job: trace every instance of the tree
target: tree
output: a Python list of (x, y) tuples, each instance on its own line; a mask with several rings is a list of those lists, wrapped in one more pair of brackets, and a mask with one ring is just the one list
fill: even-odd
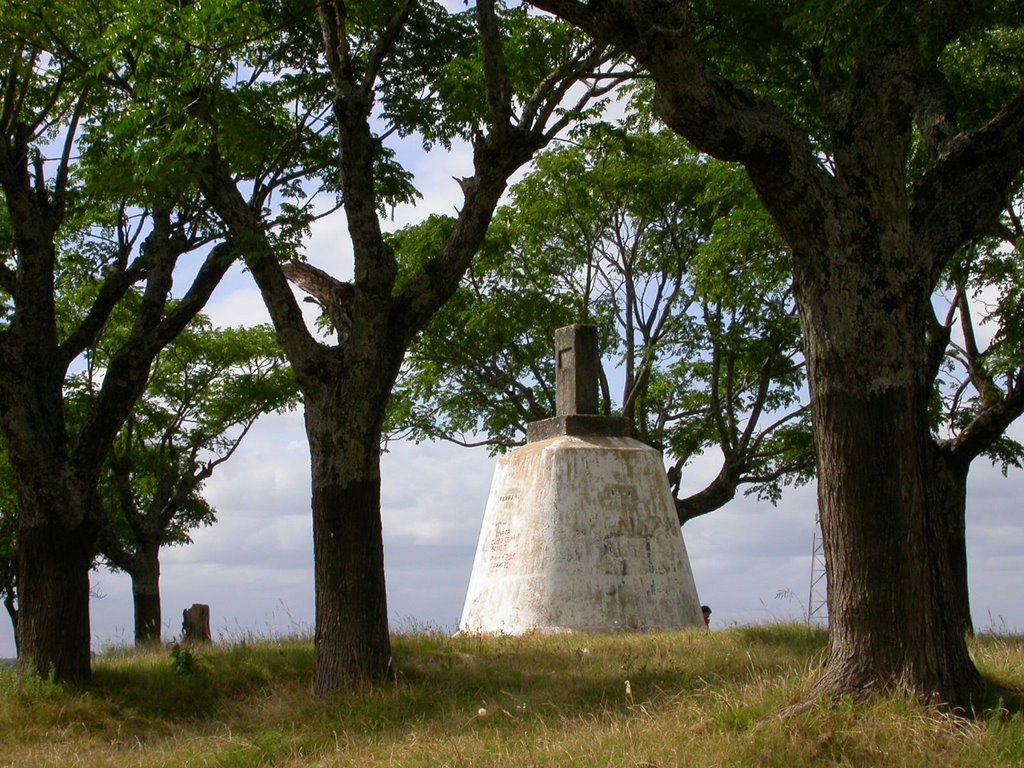
[[(153, 359), (198, 313), (233, 260), (236, 247), (210, 215), (189, 174), (206, 136), (190, 114), (204, 85), (232, 79), (243, 65), (238, 51), (257, 50), (263, 41), (252, 34), (265, 19), (247, 5), (248, 13), (231, 15), (234, 2), (177, 5), (141, 0), (117, 8), (68, 0), (43, 6), (28, 2), (7, 3), (0, 12), (0, 53), (6, 66), (0, 112), (0, 235), (4, 256), (0, 277), (0, 422), (18, 493), (19, 604), (18, 635), (22, 664), (61, 680), (84, 682), (89, 678), (88, 572), (95, 553), (100, 511), (97, 485), (110, 449), (147, 382)], [(277, 197), (276, 248), (291, 249), (313, 216), (299, 179), (322, 162), (314, 117), (296, 112), (282, 88), (275, 99), (233, 105), (236, 122), (221, 129), (226, 154), (239, 163), (255, 169), (269, 152), (275, 157), (274, 175), (262, 179), (261, 191)], [(119, 309), (130, 301), (134, 310), (118, 348), (113, 349), (90, 411), (71, 424), (66, 417), (63, 385)], [(262, 110), (264, 134), (256, 136), (239, 117), (248, 109)], [(59, 287), (77, 290), (79, 299), (63, 307), (56, 298)], [(142, 300), (128, 299), (136, 287)]]
[[(672, 466), (669, 473), (678, 492), (682, 467), (701, 452), (718, 448), (724, 462), (713, 483), (676, 499), (680, 523), (724, 506), (742, 484), (765, 498), (778, 499), (782, 482), (806, 479), (814, 466), (806, 408), (799, 403), (802, 381), (798, 327), (790, 294), (785, 251), (751, 189), (734, 169), (699, 156), (670, 131), (595, 123), (579, 129), (573, 141), (539, 155), (534, 170), (511, 190), (511, 199), (492, 227), (484, 257), (472, 266), (457, 294), (437, 315), (409, 352), (393, 406), (394, 429), (407, 430), (416, 439), (447, 439), (469, 446), (471, 432), (495, 451), (522, 444), (527, 423), (551, 416), (554, 405), (554, 376), (550, 348), (554, 328), (574, 322), (598, 323), (605, 348), (601, 376), (604, 412), (619, 411), (633, 422), (638, 438), (666, 453)], [(431, 223), (399, 233), (393, 241), (401, 256), (429, 237)], [(622, 386), (613, 398), (609, 379)]]
[[(936, 446), (940, 459), (939, 478), (943, 485), (942, 501), (948, 508), (949, 551), (954, 577), (952, 600), (957, 607), (955, 613), (968, 633), (973, 632), (969, 599), (966, 542), (966, 498), (969, 469), (976, 458), (984, 456), (1000, 466), (1004, 477), (1010, 467), (1024, 467), (1024, 446), (1004, 434), (1006, 427), (1024, 412), (1024, 319), (1020, 312), (1024, 274), (1018, 246), (1022, 232), (1020, 215), (1021, 195), (1019, 188), (996, 233), (958, 253), (951, 264), (945, 281), (948, 309), (942, 324), (950, 338), (946, 358), (937, 375), (937, 398), (933, 403), (936, 426)], [(979, 327), (984, 323), (994, 328), (986, 345)]]
[[(804, 335), (818, 464), (819, 507), (829, 581), (830, 644), (822, 675), (811, 694), (862, 694), (888, 687), (956, 708), (969, 706), (987, 687), (967, 652), (952, 556), (953, 518), (943, 499), (947, 463), (930, 434), (929, 409), (932, 383), (945, 350), (946, 331), (934, 318), (930, 297), (952, 256), (995, 228), (1024, 163), (1024, 95), (1018, 78), (1022, 11), (1013, 3), (819, 3), (788, 7), (760, 2), (686, 4), (625, 0), (585, 4), (574, 0), (530, 0), (633, 56), (654, 82), (656, 111), (666, 124), (712, 156), (742, 164), (791, 251), (794, 285)], [(1007, 415), (996, 405), (985, 413), (1005, 428)], [(927, 153), (912, 153), (916, 134)], [(1001, 89), (982, 82), (988, 77), (1010, 86)]]
[[(318, 342), (307, 329), (266, 231), (261, 209), (228, 161), (214, 150), (201, 170), (200, 182), (208, 199), (246, 250), (245, 259), (260, 289), (303, 395), (312, 466), (316, 615), (313, 691), (325, 695), (355, 682), (384, 680), (392, 663), (387, 622), (381, 529), (379, 456), (387, 403), (409, 342), (452, 294), (483, 240), (490, 218), (510, 175), (565, 126), (582, 105), (606, 88), (598, 81), (572, 95), (569, 91), (603, 61), (602, 51), (585, 45), (566, 27), (537, 19), (521, 9), (495, 11), (494, 2), (480, 2), (473, 13), (453, 13), (431, 2), (346, 3), (338, 0), (318, 6), (338, 154), (336, 170), (354, 259), (354, 283), (345, 284), (324, 272), (294, 267), (288, 273), (303, 280), (323, 305), (336, 308), (337, 342)], [(465, 199), (454, 221), (439, 234), (435, 249), (423, 263), (402, 272), (380, 226), (381, 208), (400, 195), (409, 196), (408, 175), (395, 166), (385, 140), (395, 134), (418, 134), (427, 147), (460, 139), (472, 142), (473, 174), (458, 181)], [(211, 111), (208, 123), (216, 136), (217, 115)]]
[[(212, 525), (217, 514), (200, 493), (206, 479), (234, 453), (258, 416), (294, 406), (296, 388), (270, 327), (216, 329), (201, 315), (157, 357), (145, 392), (123, 426), (112, 447), (101, 480), (100, 552), (110, 566), (131, 576), (136, 644), (160, 641), (162, 624), (159, 584), (161, 547), (191, 543), (189, 532), (200, 525)], [(108, 359), (101, 350), (88, 350), (89, 371), (105, 366)], [(91, 389), (92, 378), (87, 373), (81, 377), (82, 397), (90, 401), (96, 394)]]
[[(133, 52), (115, 37), (120, 13), (91, 4), (70, 2), (57, 5), (5, 4), (0, 19), (4, 29), (0, 50), (5, 65), (0, 113), (0, 235), (5, 259), (0, 270), (0, 422), (18, 493), (18, 641), (22, 664), (59, 680), (83, 682), (90, 678), (89, 574), (97, 533), (99, 473), (116, 435), (146, 383), (152, 359), (201, 308), (231, 262), (231, 245), (216, 241), (195, 195), (151, 167), (146, 178), (119, 167), (120, 183), (108, 187), (98, 181), (114, 179), (113, 170), (82, 155), (107, 140), (101, 116), (115, 101), (111, 80), (132, 75), (122, 56)], [(68, 373), (133, 285), (141, 285), (142, 297), (123, 343), (111, 357), (91, 412), (74, 430), (65, 418), (63, 388)], [(62, 316), (57, 305), (54, 288), (61, 280), (75, 280), (91, 298), (80, 315)], [(171, 302), (172, 277), (183, 255), (206, 248), (178, 300)]]

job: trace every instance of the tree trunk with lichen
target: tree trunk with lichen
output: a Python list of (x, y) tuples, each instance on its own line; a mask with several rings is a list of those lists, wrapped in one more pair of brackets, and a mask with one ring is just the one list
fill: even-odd
[[(967, 653), (954, 548), (948, 535), (949, 507), (937, 478), (939, 456), (929, 430), (927, 407), (931, 384), (921, 374), (922, 346), (914, 316), (925, 308), (868, 308), (855, 299), (848, 316), (874, 313), (890, 322), (871, 323), (871, 333), (838, 342), (837, 333), (808, 327), (809, 371), (818, 462), (819, 510), (828, 569), (829, 649), (816, 692), (860, 697), (881, 685), (958, 708), (968, 708), (984, 682)], [(896, 361), (883, 352), (899, 345), (906, 354)], [(861, 349), (859, 362), (851, 362), (852, 349)]]

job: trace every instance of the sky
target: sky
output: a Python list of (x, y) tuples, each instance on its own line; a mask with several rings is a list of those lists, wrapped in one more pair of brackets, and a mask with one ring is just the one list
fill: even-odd
[[(214, 639), (227, 642), (312, 632), (314, 603), (309, 457), (300, 411), (262, 417), (230, 461), (220, 467), (206, 485), (207, 498), (218, 511), (217, 524), (194, 532), (194, 544), (162, 551), (163, 637), (169, 641), (181, 635), (181, 611), (196, 602), (210, 605)], [(496, 459), (483, 449), (467, 449), (448, 444), (393, 442), (382, 459), (382, 508), (389, 615), (393, 631), (455, 631), (460, 617)], [(786, 491), (778, 507), (742, 495), (720, 510), (687, 523), (683, 532), (700, 600), (712, 607), (712, 628), (804, 619), (808, 605), (816, 504), (814, 485)], [(1024, 472), (1004, 477), (982, 459), (975, 462), (968, 487), (968, 542), (973, 616), (977, 630), (1023, 631), (1024, 537)], [(451, 212), (460, 196), (452, 176), (468, 175), (469, 151), (457, 148), (452, 153), (414, 154), (411, 165), (424, 198), (415, 208), (399, 208), (386, 226), (396, 227), (422, 220), (428, 213)], [(93, 573), (92, 627), (94, 652), (131, 645), (133, 633), (130, 580), (103, 570)], [(248, 274), (235, 267), (215, 293), (206, 312), (217, 325), (235, 325), (269, 321), (259, 295)], [(344, 279), (352, 274), (341, 214), (318, 224), (307, 245), (308, 260)], [(685, 468), (682, 493), (702, 489), (719, 470), (716, 456), (705, 456)], [(0, 657), (14, 656), (13, 636), (9, 622), (0, 621)], [(1024, 425), (1016, 424), (1010, 433), (1024, 441)]]

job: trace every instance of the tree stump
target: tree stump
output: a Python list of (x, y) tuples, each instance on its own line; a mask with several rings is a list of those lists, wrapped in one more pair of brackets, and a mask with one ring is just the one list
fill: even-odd
[(183, 643), (212, 643), (210, 625), (210, 606), (203, 604), (193, 604), (190, 608), (183, 610), (182, 639)]

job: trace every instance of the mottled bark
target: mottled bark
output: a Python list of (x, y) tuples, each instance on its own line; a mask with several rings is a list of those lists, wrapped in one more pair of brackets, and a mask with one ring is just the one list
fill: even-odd
[(391, 331), (387, 302), (379, 301), (358, 311), (350, 340), (330, 358), (319, 382), (306, 388), (304, 395), (306, 432), (310, 448), (313, 522), (316, 619), (313, 690), (316, 695), (329, 695), (361, 682), (378, 682), (386, 679), (392, 659), (388, 628), (380, 499), (380, 445), (387, 403), (405, 348), (402, 335)]
[(928, 402), (932, 384), (932, 356), (925, 339), (930, 320), (931, 256), (915, 250), (908, 212), (904, 163), (909, 144), (906, 126), (878, 106), (861, 117), (868, 139), (836, 150), (847, 172), (817, 204), (830, 212), (828, 238), (814, 255), (794, 247), (795, 284), (804, 332), (818, 468), (818, 499), (829, 585), (830, 647), (815, 693), (863, 695), (882, 687), (955, 708), (969, 709), (985, 685), (967, 650), (950, 547), (948, 511), (938, 479), (940, 456), (929, 429)]

